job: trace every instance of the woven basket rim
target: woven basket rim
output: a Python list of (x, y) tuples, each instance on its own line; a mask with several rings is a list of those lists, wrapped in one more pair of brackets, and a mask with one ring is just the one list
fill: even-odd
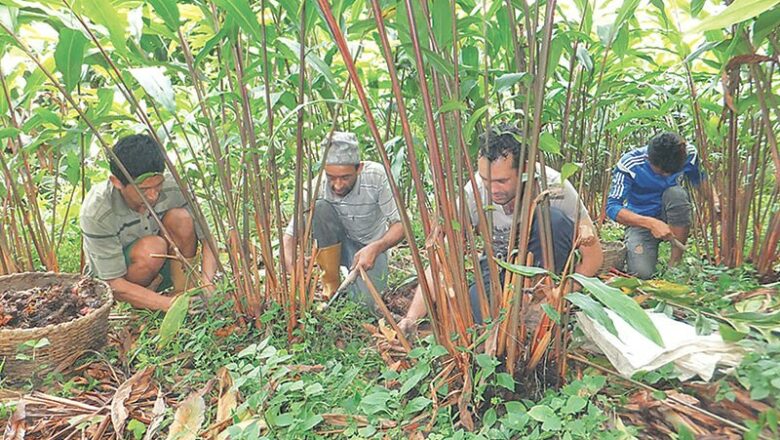
[[(113, 305), (113, 297), (111, 289), (105, 281), (93, 277), (92, 280), (103, 286), (105, 301), (102, 305), (85, 315), (69, 321), (57, 324), (51, 324), (46, 326), (23, 329), (0, 329), (0, 339), (17, 335), (22, 335), (49, 334), (55, 330), (64, 330), (83, 322), (91, 320), (108, 309)], [(80, 277), (84, 275), (80, 274), (54, 272), (24, 272), (0, 276), (0, 282), (10, 278), (25, 276), (44, 276), (67, 277)]]

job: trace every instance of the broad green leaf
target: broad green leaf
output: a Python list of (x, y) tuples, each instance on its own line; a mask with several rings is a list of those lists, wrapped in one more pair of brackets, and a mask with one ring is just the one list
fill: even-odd
[(565, 163), (561, 168), (561, 182), (562, 184), (568, 179), (581, 169), (581, 165), (574, 163)]
[(398, 393), (403, 396), (417, 385), (423, 379), (429, 375), (430, 371), (430, 363), (419, 363), (410, 371), (411, 373), (402, 384), (402, 385)]
[(513, 86), (519, 82), (523, 82), (527, 85), (531, 79), (529, 74), (526, 72), (522, 72), (520, 73), (512, 73), (504, 74), (496, 78), (494, 86), (496, 93), (501, 93), (509, 89)]
[(54, 54), (56, 69), (62, 74), (64, 87), (67, 92), (72, 92), (80, 79), (87, 38), (79, 31), (64, 27), (60, 29), (59, 40)]
[(180, 16), (176, 0), (147, 0), (152, 6), (154, 10), (160, 17), (171, 31), (175, 32), (178, 30), (180, 21)]
[(578, 60), (585, 70), (589, 71), (593, 70), (593, 63), (590, 55), (584, 45), (579, 45), (576, 52), (576, 56)]
[(174, 300), (162, 321), (159, 332), (158, 350), (169, 343), (180, 329), (186, 317), (190, 301), (190, 297), (187, 295), (181, 295), (174, 299)]
[(445, 113), (453, 111), (466, 111), (468, 108), (464, 102), (460, 101), (451, 100), (442, 104), (438, 111), (439, 114)]
[(405, 414), (415, 414), (427, 408), (432, 402), (431, 400), (426, 397), (422, 396), (418, 396), (410, 401), (409, 402), (404, 409)]
[(706, 1), (707, 0), (691, 0), (690, 5), (690, 12), (692, 17), (697, 17), (703, 8)]
[(580, 274), (574, 274), (570, 276), (578, 282), (608, 308), (614, 312), (640, 333), (661, 347), (665, 346), (660, 334), (650, 318), (644, 310), (632, 299), (624, 294), (619, 290), (613, 287), (608, 286), (598, 279), (584, 276)]
[(255, 14), (253, 13), (247, 0), (213, 0), (217, 5), (228, 13), (230, 17), (237, 21), (240, 29), (242, 29), (258, 41), (262, 41), (262, 34), (260, 25)]
[(515, 382), (511, 374), (505, 373), (498, 373), (496, 377), (496, 381), (498, 385), (503, 387), (513, 392), (514, 392), (515, 388)]
[(550, 274), (546, 269), (533, 266), (518, 265), (506, 262), (499, 258), (495, 258), (495, 260), (499, 266), (511, 272), (519, 274), (525, 276), (535, 276), (539, 275)]
[(464, 127), (463, 132), (464, 140), (469, 142), (471, 138), (475, 128), (476, 124), (479, 120), (485, 113), (489, 108), (486, 106), (482, 106), (474, 111), (467, 121), (466, 125)]
[(731, 326), (722, 322), (719, 326), (719, 332), (723, 340), (727, 342), (737, 342), (743, 339), (747, 336), (748, 332), (741, 332), (735, 329)]
[(590, 297), (577, 292), (573, 292), (565, 296), (566, 299), (579, 308), (589, 317), (597, 322), (610, 332), (610, 333), (619, 338), (619, 336), (613, 322), (600, 303), (594, 300)]
[(560, 144), (556, 138), (550, 133), (546, 132), (541, 133), (539, 140), (539, 148), (543, 151), (552, 154), (560, 154)]
[(634, 16), (636, 9), (640, 2), (640, 0), (624, 0), (621, 6), (618, 10), (616, 18), (613, 25), (613, 29), (618, 29), (623, 26), (624, 23)]
[(163, 67), (143, 67), (141, 68), (133, 68), (129, 69), (130, 73), (142, 87), (146, 93), (170, 112), (174, 113), (176, 109), (175, 94), (170, 79), (166, 76)]
[(439, 48), (442, 49), (451, 45), (453, 36), (452, 27), (452, 14), (449, 0), (433, 0), (431, 10), (433, 25), (433, 33)]
[(718, 14), (706, 18), (692, 29), (687, 32), (692, 33), (696, 33), (716, 29), (721, 29), (729, 27), (735, 24), (752, 18), (772, 8), (780, 2), (780, 0), (734, 0), (728, 7)]
[(661, 110), (655, 109), (640, 109), (636, 110), (630, 111), (622, 115), (616, 119), (608, 123), (605, 128), (608, 130), (613, 130), (617, 127), (629, 121), (636, 119), (645, 119), (659, 117), (663, 115)]
[(545, 314), (554, 322), (559, 325), (560, 325), (560, 315), (551, 305), (547, 303), (542, 303), (541, 307)]
[(753, 29), (753, 44), (758, 47), (762, 45), (766, 37), (776, 30), (780, 21), (780, 8), (774, 8), (759, 15), (754, 24)]
[(0, 128), (0, 139), (2, 139), (10, 137), (15, 137), (22, 133), (23, 132), (19, 129), (14, 127), (7, 127), (3, 128)]
[(560, 429), (562, 425), (559, 417), (549, 406), (543, 405), (537, 405), (528, 410), (528, 415), (536, 421), (542, 422), (542, 431), (555, 431)]
[(108, 30), (110, 38), (116, 50), (122, 53), (127, 52), (126, 39), (126, 31), (128, 27), (128, 23), (126, 13), (118, 11), (111, 2), (110, 0), (78, 0), (74, 2), (74, 9), (79, 12), (85, 15), (94, 22), (103, 26)]
[(582, 397), (578, 395), (573, 395), (568, 398), (566, 403), (561, 410), (563, 414), (574, 414), (579, 412), (584, 409), (587, 404), (587, 400)]

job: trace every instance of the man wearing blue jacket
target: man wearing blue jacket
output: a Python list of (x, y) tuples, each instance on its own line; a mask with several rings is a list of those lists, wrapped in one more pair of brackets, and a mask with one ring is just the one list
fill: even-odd
[[(681, 186), (684, 176), (694, 187), (699, 187), (703, 179), (696, 150), (677, 134), (666, 132), (653, 137), (647, 146), (625, 153), (615, 167), (607, 203), (607, 215), (612, 219), (627, 226), (626, 237), (628, 271), (643, 279), (651, 278), (655, 272), (658, 256), (659, 241), (676, 239), (683, 244), (687, 242), (691, 221), (691, 202), (686, 189)], [(672, 245), (669, 266), (675, 265), (682, 258), (683, 248)]]

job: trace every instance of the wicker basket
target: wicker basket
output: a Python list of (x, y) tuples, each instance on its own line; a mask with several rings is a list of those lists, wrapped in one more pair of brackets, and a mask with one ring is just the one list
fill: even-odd
[(626, 245), (622, 242), (602, 242), (603, 256), (603, 263), (599, 271), (600, 272), (606, 272), (613, 268), (620, 270), (624, 270), (627, 250)]
[[(108, 317), (113, 301), (111, 290), (105, 282), (96, 280), (97, 286), (106, 299), (104, 304), (86, 315), (64, 323), (28, 329), (0, 329), (0, 376), (12, 381), (31, 379), (34, 374), (38, 377), (55, 370), (60, 370), (74, 361), (88, 350), (101, 348), (105, 343), (108, 327)], [(82, 276), (77, 274), (65, 274), (30, 272), (0, 277), (0, 292), (11, 289), (24, 290), (36, 287), (45, 287), (57, 284), (72, 284)], [(32, 340), (39, 340), (46, 337), (50, 344), (34, 350), (34, 360), (17, 359), (20, 345)], [(29, 348), (22, 353), (33, 356)]]

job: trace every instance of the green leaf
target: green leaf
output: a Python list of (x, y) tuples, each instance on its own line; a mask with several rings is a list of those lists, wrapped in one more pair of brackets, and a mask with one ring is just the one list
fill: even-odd
[(539, 148), (543, 151), (552, 154), (560, 154), (560, 144), (556, 138), (552, 134), (545, 132), (541, 134), (539, 140)]
[(416, 386), (423, 379), (430, 373), (430, 363), (424, 363), (420, 362), (411, 370), (411, 374), (403, 383), (399, 391), (399, 395), (404, 395)]
[(690, 7), (691, 16), (696, 18), (703, 8), (706, 1), (707, 0), (691, 0)]
[(108, 30), (110, 38), (116, 50), (123, 53), (127, 51), (125, 30), (128, 28), (128, 23), (126, 13), (121, 13), (115, 9), (110, 0), (78, 0), (74, 2), (74, 9), (90, 18), (94, 22), (103, 26)]
[(442, 104), (437, 113), (441, 114), (457, 110), (460, 111), (466, 111), (468, 108), (465, 103), (461, 101), (450, 100)]
[(3, 128), (0, 128), (0, 139), (3, 139), (9, 137), (15, 137), (19, 135), (19, 134), (23, 132), (17, 128), (13, 127), (7, 127)]
[(634, 16), (636, 9), (640, 2), (640, 0), (625, 0), (621, 6), (618, 10), (616, 18), (613, 24), (612, 29), (618, 29), (629, 19)]
[(371, 415), (387, 410), (387, 404), (391, 397), (390, 393), (387, 391), (380, 391), (364, 396), (360, 403), (361, 408), (366, 414)]
[(568, 179), (578, 171), (581, 169), (581, 165), (573, 163), (565, 163), (561, 168), (561, 185)]
[(299, 427), (301, 431), (305, 432), (309, 431), (323, 421), (325, 419), (320, 415), (312, 415), (302, 422)]
[(777, 5), (780, 0), (734, 0), (728, 7), (718, 14), (706, 18), (687, 33), (696, 33), (710, 30), (727, 28), (737, 23), (753, 18)]
[(579, 412), (584, 409), (587, 404), (587, 400), (577, 395), (573, 395), (568, 398), (566, 403), (562, 409), (563, 414), (574, 414)]
[(593, 319), (615, 336), (619, 338), (619, 336), (613, 322), (600, 303), (588, 296), (575, 292), (565, 296), (566, 299), (579, 308), (589, 317)]
[(239, 28), (247, 32), (258, 41), (262, 41), (262, 34), (260, 25), (255, 14), (253, 13), (247, 0), (213, 0), (216, 4), (227, 12), (229, 16), (238, 22)]
[(404, 410), (405, 414), (414, 414), (419, 412), (427, 408), (432, 402), (431, 400), (423, 396), (419, 396), (409, 401)]
[(660, 334), (650, 318), (644, 310), (634, 301), (629, 297), (623, 294), (620, 290), (605, 284), (600, 279), (588, 277), (576, 273), (570, 276), (578, 282), (608, 308), (614, 312), (640, 333), (661, 347), (665, 346)]
[(547, 270), (539, 267), (519, 265), (505, 262), (501, 259), (495, 258), (495, 260), (499, 266), (511, 272), (519, 274), (525, 276), (534, 276), (548, 274), (550, 273)]
[(453, 36), (452, 29), (452, 15), (449, 0), (433, 0), (431, 12), (433, 24), (433, 34), (440, 49), (445, 48), (451, 45)]
[(576, 56), (578, 60), (585, 70), (592, 71), (593, 69), (593, 62), (589, 53), (587, 49), (583, 45), (579, 45), (576, 52)]
[(504, 387), (510, 391), (514, 392), (515, 388), (515, 382), (513, 378), (510, 374), (506, 373), (498, 373), (496, 379), (498, 385)]
[(171, 113), (176, 112), (175, 94), (170, 80), (165, 74), (163, 67), (142, 67), (140, 68), (133, 68), (129, 69), (130, 73), (142, 87), (146, 93)]
[(560, 315), (551, 305), (547, 303), (543, 303), (541, 306), (542, 309), (549, 318), (554, 322), (559, 325), (560, 325)]
[(81, 72), (85, 49), (88, 39), (79, 31), (65, 27), (60, 29), (59, 40), (54, 54), (56, 69), (62, 74), (64, 87), (67, 92), (72, 92), (81, 77)]
[(468, 142), (471, 138), (476, 125), (479, 120), (485, 113), (489, 108), (486, 106), (482, 106), (476, 110), (472, 113), (463, 129), (463, 133), (464, 139)]
[(152, 6), (154, 10), (160, 17), (171, 31), (177, 32), (180, 22), (180, 16), (176, 0), (147, 0)]
[(629, 121), (636, 119), (642, 119), (653, 118), (663, 116), (663, 113), (658, 109), (640, 109), (636, 110), (633, 110), (625, 113), (616, 119), (608, 123), (605, 128), (608, 130), (612, 130), (621, 125)]
[(158, 349), (159, 349), (170, 343), (181, 327), (186, 317), (190, 301), (190, 297), (187, 295), (181, 295), (176, 297), (164, 317), (160, 327), (159, 334)]
[(496, 93), (501, 93), (509, 89), (520, 81), (526, 84), (530, 81), (530, 75), (526, 72), (522, 72), (520, 73), (510, 73), (504, 74), (496, 78), (494, 87)]
[(748, 333), (739, 332), (729, 325), (722, 322), (719, 326), (719, 332), (722, 338), (726, 342), (737, 342), (745, 338)]
[(542, 431), (553, 431), (561, 429), (561, 420), (549, 406), (543, 405), (537, 405), (528, 410), (528, 415), (536, 421), (542, 422)]

